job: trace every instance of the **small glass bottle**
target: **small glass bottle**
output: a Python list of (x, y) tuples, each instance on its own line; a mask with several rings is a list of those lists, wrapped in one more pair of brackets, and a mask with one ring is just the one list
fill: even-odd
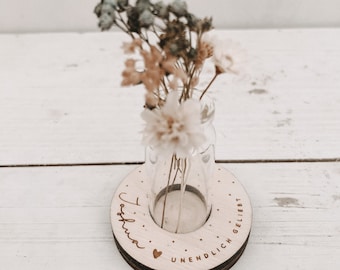
[(175, 153), (166, 156), (160, 155), (150, 147), (146, 147), (146, 170), (150, 181), (149, 204), (150, 213), (153, 219), (162, 229), (175, 233), (186, 233), (194, 231), (203, 226), (209, 217), (211, 210), (210, 187), (211, 180), (214, 171), (215, 159), (214, 149), (215, 145), (215, 130), (212, 123), (215, 111), (214, 102), (206, 96), (200, 101), (201, 105), (201, 124), (207, 141), (197, 150), (190, 155), (184, 158), (177, 157)]

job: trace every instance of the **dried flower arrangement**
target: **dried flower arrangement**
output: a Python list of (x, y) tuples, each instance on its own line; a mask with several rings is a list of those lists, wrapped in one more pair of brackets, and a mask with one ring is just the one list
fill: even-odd
[[(135, 54), (142, 60), (143, 64), (140, 68), (139, 63), (135, 58), (128, 58), (125, 63), (125, 68), (123, 72), (122, 86), (143, 84), (146, 90), (145, 99), (145, 110), (142, 114), (142, 118), (147, 122), (144, 132), (144, 142), (161, 151), (171, 152), (181, 156), (186, 156), (203, 143), (205, 139), (200, 129), (201, 118), (199, 101), (206, 93), (218, 75), (225, 73), (238, 73), (243, 52), (238, 45), (230, 41), (222, 42), (208, 35), (213, 28), (212, 18), (198, 18), (188, 11), (186, 2), (182, 0), (175, 0), (169, 4), (162, 2), (153, 3), (149, 0), (137, 0), (133, 5), (127, 0), (102, 0), (95, 8), (95, 13), (99, 19), (99, 27), (103, 30), (109, 30), (113, 25), (124, 31), (132, 38), (131, 42), (122, 44), (125, 54)], [(210, 57), (215, 65), (215, 73), (209, 83), (201, 90), (197, 89), (204, 62)], [(198, 99), (193, 100), (194, 91), (199, 92)]]

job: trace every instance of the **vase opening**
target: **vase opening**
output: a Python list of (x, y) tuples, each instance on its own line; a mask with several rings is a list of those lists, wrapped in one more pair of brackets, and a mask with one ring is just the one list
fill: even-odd
[[(193, 186), (187, 185), (184, 191), (181, 191), (181, 184), (174, 184), (162, 190), (155, 199), (153, 208), (154, 214), (152, 215), (155, 223), (163, 229), (175, 233), (188, 233), (196, 230), (205, 224), (209, 217), (211, 208), (209, 208), (205, 199), (205, 198), (201, 192)], [(209, 211), (207, 216), (207, 207)], [(167, 215), (164, 215), (165, 211)], [(181, 196), (183, 197), (181, 201)]]

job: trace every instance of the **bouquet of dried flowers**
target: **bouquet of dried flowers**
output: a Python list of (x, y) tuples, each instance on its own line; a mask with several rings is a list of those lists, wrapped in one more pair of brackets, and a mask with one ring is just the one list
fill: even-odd
[[(186, 2), (182, 0), (175, 0), (167, 5), (161, 1), (153, 3), (149, 0), (136, 0), (133, 4), (127, 0), (102, 0), (95, 8), (95, 13), (99, 19), (99, 27), (103, 30), (108, 30), (114, 25), (128, 34), (132, 38), (131, 42), (123, 44), (124, 52), (136, 56), (126, 59), (125, 68), (122, 73), (122, 86), (143, 84), (146, 90), (145, 99), (145, 109), (141, 116), (146, 122), (144, 133), (144, 142), (162, 151), (175, 153), (179, 156), (185, 156), (201, 145), (205, 140), (204, 135), (200, 129), (201, 117), (201, 109), (198, 101), (204, 96), (218, 75), (225, 73), (238, 73), (238, 62), (240, 53), (238, 46), (231, 42), (226, 43), (218, 41), (210, 36), (208, 32), (213, 29), (212, 18), (198, 18), (188, 11)], [(204, 62), (210, 57), (215, 65), (215, 73), (208, 84), (202, 89), (197, 89)], [(193, 101), (194, 91), (199, 93), (197, 98)]]

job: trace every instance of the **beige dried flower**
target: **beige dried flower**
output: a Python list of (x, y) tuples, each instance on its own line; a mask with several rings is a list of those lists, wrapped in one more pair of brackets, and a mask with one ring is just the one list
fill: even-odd
[(153, 92), (147, 92), (145, 95), (146, 107), (149, 109), (153, 109), (157, 107), (158, 105), (158, 96), (157, 98)]
[(154, 91), (158, 89), (163, 79), (165, 74), (165, 70), (161, 68), (160, 64), (163, 58), (161, 52), (154, 46), (150, 46), (150, 51), (142, 50), (140, 52), (143, 57), (144, 60), (145, 70), (142, 75), (141, 79), (145, 86), (148, 91)]
[(133, 41), (131, 42), (123, 42), (122, 48), (125, 54), (132, 54), (136, 52), (136, 49), (141, 48), (142, 44), (142, 40), (138, 38), (137, 39), (133, 39)]
[(125, 68), (122, 73), (123, 81), (122, 79), (121, 85), (124, 86), (136, 85), (140, 83), (141, 81), (141, 73), (136, 71), (135, 65), (136, 61), (133, 59), (127, 59), (125, 62)]
[(205, 60), (211, 57), (212, 57), (214, 49), (213, 44), (210, 42), (203, 39), (202, 39), (199, 45), (197, 56), (195, 64), (196, 64), (197, 68), (201, 68), (203, 65)]

